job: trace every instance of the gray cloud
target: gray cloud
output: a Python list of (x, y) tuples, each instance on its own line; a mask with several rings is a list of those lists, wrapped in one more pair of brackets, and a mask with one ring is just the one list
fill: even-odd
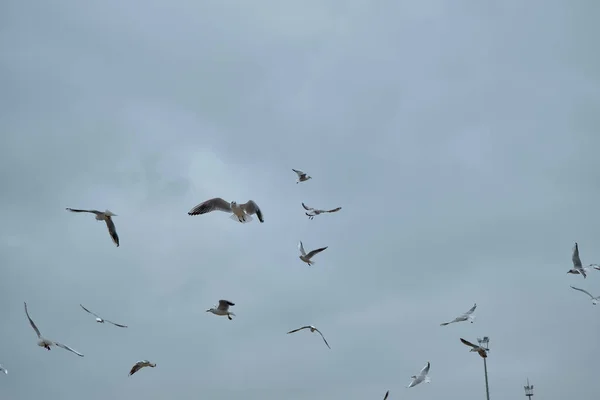
[[(598, 7), (595, 2), (562, 3), (506, 1), (492, 6), (469, 2), (305, 1), (294, 5), (278, 1), (128, 2), (9, 2), (3, 5), (0, 45), (0, 164), (1, 198), (0, 360), (11, 372), (0, 379), (0, 399), (198, 398), (235, 399), (381, 398), (389, 388), (390, 398), (483, 397), (484, 385), (481, 360), (458, 341), (491, 336), (489, 364), (491, 398), (521, 397), (527, 376), (543, 399), (590, 398), (600, 390), (594, 368), (599, 349), (597, 311), (569, 283), (598, 293), (596, 272), (585, 279), (568, 274), (572, 242), (579, 241), (583, 263), (600, 262), (596, 224), (599, 137), (596, 107), (600, 99), (599, 64), (595, 43)], [(223, 213), (192, 217), (185, 214), (194, 205), (214, 195), (237, 201), (255, 200), (265, 212), (265, 224), (234, 225)], [(43, 334), (85, 353), (81, 359), (58, 348), (48, 353), (37, 347), (23, 311), (24, 300)], [(122, 245), (115, 249), (103, 224), (88, 216), (67, 213), (65, 207), (112, 209)], [(204, 312), (222, 297), (236, 302), (233, 323)], [(309, 269), (296, 257), (298, 239), (308, 248), (330, 246)], [(438, 327), (440, 323), (466, 310), (477, 301), (477, 323)], [(109, 319), (130, 325), (127, 330), (98, 325), (78, 307), (79, 302)], [(317, 207), (343, 206), (342, 212), (306, 220), (300, 202)], [(430, 360), (432, 383), (405, 390), (411, 376)], [(333, 348), (328, 350), (317, 335), (284, 333), (309, 322), (321, 328)], [(159, 366), (126, 376), (135, 361), (148, 358)], [(298, 186), (291, 168), (303, 169), (315, 178)]]

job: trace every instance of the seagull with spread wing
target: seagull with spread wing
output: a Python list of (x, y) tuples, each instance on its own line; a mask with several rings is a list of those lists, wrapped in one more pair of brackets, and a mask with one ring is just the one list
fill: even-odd
[(42, 336), (39, 330), (33, 321), (29, 316), (26, 301), (24, 304), (26, 315), (29, 321), (31, 326), (37, 334), (38, 338), (38, 346), (43, 347), (49, 351), (51, 350), (51, 346), (55, 345), (56, 346), (64, 349), (74, 353), (81, 357), (85, 356), (84, 355), (69, 347), (65, 345), (58, 342), (52, 341), (43, 337)]
[(305, 213), (311, 220), (317, 215), (324, 213), (333, 213), (339, 211), (343, 207), (339, 207), (329, 210), (323, 210), (317, 209), (310, 207), (306, 206), (302, 201), (302, 207), (309, 212)]
[(585, 279), (589, 271), (593, 269), (600, 270), (600, 266), (597, 264), (591, 264), (587, 267), (583, 267), (582, 262), (579, 255), (578, 244), (579, 243), (575, 243), (573, 250), (572, 257), (573, 268), (572, 268), (566, 273), (573, 274), (581, 274)]
[(586, 294), (591, 298), (592, 302), (593, 305), (597, 305), (598, 301), (600, 301), (600, 296), (595, 297), (587, 291), (582, 289), (571, 286), (570, 287), (575, 290), (580, 291)]
[(156, 364), (151, 362), (147, 360), (143, 360), (136, 362), (136, 363), (131, 369), (129, 373), (129, 377), (130, 376), (134, 374), (142, 368), (147, 367), (152, 367), (152, 368), (156, 367)]
[(428, 361), (425, 367), (423, 367), (418, 376), (414, 376), (416, 375), (411, 376), (412, 381), (410, 383), (406, 388), (410, 388), (415, 386), (423, 382), (428, 383), (432, 382), (431, 381), (428, 375), (428, 374), (430, 367), (430, 362)]
[(221, 198), (213, 198), (199, 204), (191, 209), (187, 214), (191, 216), (205, 214), (214, 211), (221, 211), (229, 213), (233, 213), (230, 218), (241, 223), (247, 223), (253, 220), (252, 215), (256, 214), (260, 222), (264, 223), (263, 215), (260, 208), (253, 200), (249, 200), (245, 203), (238, 205), (236, 201), (228, 202)]
[(231, 316), (236, 316), (234, 313), (229, 311), (229, 307), (231, 306), (235, 306), (235, 304), (227, 300), (219, 300), (219, 304), (216, 308), (214, 307), (206, 310), (206, 312), (210, 312), (216, 315), (221, 316), (227, 316), (229, 320), (232, 320)]
[(102, 323), (106, 322), (114, 325), (118, 327), (127, 328), (127, 327), (128, 326), (116, 323), (115, 323), (106, 319), (104, 319), (99, 316), (93, 312), (92, 312), (86, 308), (81, 304), (79, 305), (87, 312), (95, 316), (96, 318), (96, 322), (101, 323)]
[(297, 332), (304, 329), (310, 329), (311, 333), (314, 333), (315, 331), (319, 333), (327, 346), (327, 347), (331, 349), (328, 343), (322, 333), (315, 327), (311, 325), (309, 325), (287, 332), (287, 334), (289, 334)]
[(73, 212), (81, 213), (82, 212), (95, 214), (95, 219), (99, 221), (105, 221), (106, 225), (107, 225), (108, 231), (115, 245), (119, 248), (119, 238), (117, 234), (116, 229), (112, 217), (117, 215), (108, 210), (102, 212), (95, 210), (84, 210), (78, 209), (66, 208), (66, 210)]
[(310, 179), (313, 179), (304, 172), (299, 170), (293, 169), (292, 169), (297, 175), (298, 177), (297, 184), (301, 182), (304, 182)]
[(476, 317), (472, 315), (475, 310), (477, 306), (475, 302), (473, 307), (469, 310), (463, 314), (457, 317), (453, 320), (448, 322), (441, 323), (440, 326), (444, 326), (448, 325), (452, 323), (460, 322), (469, 320), (472, 324), (473, 323)]
[(471, 352), (476, 352), (483, 358), (487, 358), (487, 354), (488, 350), (480, 346), (472, 344), (472, 343), (460, 337), (460, 341), (464, 344), (471, 347), (470, 353)]
[(300, 241), (298, 245), (298, 248), (301, 254), (299, 257), (302, 261), (306, 263), (310, 266), (316, 263), (316, 262), (312, 260), (312, 257), (328, 248), (328, 246), (317, 249), (311, 251), (307, 254), (304, 249), (302, 241)]

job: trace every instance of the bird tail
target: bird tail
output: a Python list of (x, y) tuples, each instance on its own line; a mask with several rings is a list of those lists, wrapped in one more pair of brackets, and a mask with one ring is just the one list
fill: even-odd
[(233, 214), (229, 217), (233, 220), (237, 222), (246, 223), (248, 223), (252, 221), (253, 219), (250, 215), (246, 214), (242, 217), (244, 219), (240, 219), (237, 215)]

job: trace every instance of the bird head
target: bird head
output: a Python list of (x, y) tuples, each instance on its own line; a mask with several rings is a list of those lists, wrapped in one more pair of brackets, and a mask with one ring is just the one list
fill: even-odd
[(231, 205), (232, 208), (237, 206), (237, 202), (235, 201), (231, 201), (230, 205)]
[(115, 214), (109, 210), (105, 210), (104, 214), (109, 217), (116, 216), (118, 215)]
[(155, 363), (150, 363), (150, 365), (149, 363), (150, 367), (156, 367), (157, 364)]
[(105, 322), (100, 318), (97, 317), (96, 320), (96, 322), (101, 323)]
[(414, 375), (409, 378), (413, 379), (416, 379), (417, 377)]
[(592, 301), (593, 305), (597, 305), (598, 299), (593, 299)]

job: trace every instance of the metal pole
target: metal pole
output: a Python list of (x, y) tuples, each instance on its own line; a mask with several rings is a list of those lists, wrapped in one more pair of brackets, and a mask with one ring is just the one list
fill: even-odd
[(488, 376), (487, 367), (486, 358), (483, 359), (484, 363), (485, 380), (486, 390), (486, 399), (489, 400), (490, 398), (489, 393)]

